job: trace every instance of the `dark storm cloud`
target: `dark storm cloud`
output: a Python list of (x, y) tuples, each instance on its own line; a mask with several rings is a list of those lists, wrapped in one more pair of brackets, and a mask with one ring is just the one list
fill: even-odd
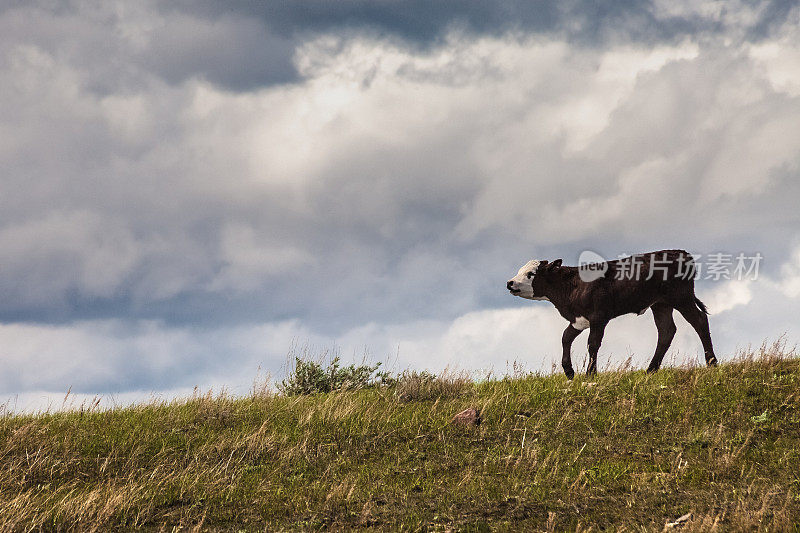
[[(260, 19), (272, 31), (287, 36), (315, 32), (350, 30), (371, 30), (383, 35), (400, 37), (413, 44), (427, 45), (440, 42), (447, 33), (454, 29), (477, 35), (499, 36), (508, 33), (532, 33), (567, 39), (571, 42), (596, 45), (612, 41), (628, 40), (648, 44), (728, 30), (725, 13), (740, 7), (733, 4), (705, 12), (689, 9), (663, 10), (667, 2), (606, 0), (602, 1), (577, 0), (538, 2), (507, 0), (488, 2), (477, 0), (447, 0), (432, 2), (423, 0), (374, 2), (369, 0), (345, 0), (334, 2), (315, 0), (253, 2), (237, 0), (230, 2), (172, 2), (166, 9), (184, 9), (217, 17), (233, 12)], [(793, 6), (793, 1), (773, 0), (751, 6), (760, 8), (757, 15), (743, 24), (750, 38), (758, 39), (770, 34), (783, 22)]]
[[(616, 27), (625, 26), (623, 31), (631, 31), (634, 38), (645, 38), (652, 41), (686, 34), (705, 22), (697, 20), (660, 20), (654, 15), (652, 5), (647, 2), (530, 2), (520, 1), (483, 2), (478, 0), (429, 2), (425, 0), (377, 2), (363, 0), (332, 2), (321, 0), (302, 0), (297, 2), (252, 2), (206, 3), (205, 10), (214, 16), (231, 11), (258, 18), (274, 31), (288, 35), (309, 32), (325, 32), (347, 29), (376, 31), (385, 35), (393, 35), (412, 42), (425, 45), (441, 41), (446, 33), (454, 29), (476, 34), (496, 36), (509, 32), (538, 33), (567, 36), (586, 42), (601, 40)], [(196, 9), (197, 3), (182, 3), (185, 8)]]
[(748, 29), (747, 34), (748, 38), (757, 41), (778, 31), (790, 15), (793, 9), (797, 7), (797, 0), (772, 0), (763, 4), (763, 8), (758, 16)]
[(298, 77), (292, 58), (296, 42), (292, 39), (273, 34), (253, 19), (223, 16), (217, 19), (209, 26), (197, 24), (195, 20), (180, 20), (153, 35), (151, 44), (136, 57), (148, 71), (155, 72), (170, 83), (180, 83), (191, 77), (200, 77), (212, 83), (234, 90), (243, 91), (258, 87), (297, 81)]
[(59, 60), (79, 67), (85, 75), (83, 82), (88, 89), (103, 94), (134, 90), (145, 85), (153, 75), (171, 84), (178, 84), (192, 78), (203, 79), (228, 89), (242, 91), (258, 87), (298, 81), (298, 76), (292, 60), (297, 40), (273, 32), (259, 20), (234, 13), (222, 13), (211, 18), (200, 16), (190, 10), (172, 10), (161, 14), (148, 2), (136, 2), (119, 4), (75, 2), (15, 2), (0, 9), (0, 14), (6, 22), (0, 42), (17, 45), (26, 44), (42, 48)]
[[(649, 45), (661, 42), (675, 42), (685, 38), (722, 35), (758, 40), (777, 32), (790, 12), (793, 1), (774, 0), (753, 6), (754, 14), (746, 19), (725, 16), (741, 6), (730, 5), (706, 12), (688, 9), (665, 10), (656, 2), (624, 1), (595, 1), (529, 2), (518, 0), (487, 2), (478, 0), (429, 2), (424, 0), (376, 2), (368, 0), (301, 0), (297, 1), (167, 2), (110, 5), (75, 2), (21, 2), (14, 0), (0, 9), (14, 23), (5, 29), (4, 41), (29, 42), (46, 48), (57, 57), (77, 63), (87, 72), (86, 87), (105, 93), (142, 85), (144, 75), (156, 75), (170, 83), (180, 83), (191, 78), (205, 79), (227, 89), (240, 91), (301, 80), (292, 60), (297, 46), (307, 39), (326, 33), (342, 35), (366, 34), (402, 42), (411, 47), (423, 49), (442, 44), (449, 33), (455, 30), (472, 36), (537, 35), (589, 46), (629, 42)], [(144, 11), (160, 12), (159, 20), (150, 20)], [(119, 58), (114, 62), (105, 61), (110, 55)]]

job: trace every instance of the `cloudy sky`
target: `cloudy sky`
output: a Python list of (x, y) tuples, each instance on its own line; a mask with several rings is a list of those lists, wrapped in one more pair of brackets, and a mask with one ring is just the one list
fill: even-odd
[[(0, 9), (0, 400), (17, 409), (59, 404), (68, 389), (77, 399), (101, 395), (106, 403), (185, 394), (194, 387), (246, 393), (259, 374), (283, 378), (289, 351), (307, 346), (315, 353), (338, 348), (346, 362), (366, 356), (393, 369), (446, 367), (504, 373), (516, 360), (530, 370), (550, 372), (560, 358), (560, 332), (566, 324), (550, 304), (512, 298), (504, 284), (529, 258), (561, 258), (573, 265), (583, 249), (607, 256), (682, 247), (702, 256), (718, 252), (764, 255), (757, 280), (699, 280), (697, 291), (710, 308), (712, 336), (723, 361), (740, 348), (785, 334), (792, 343), (800, 337), (800, 9), (796, 2), (676, 1), (429, 1), (306, 0), (286, 1), (3, 1)], [(649, 314), (612, 321), (600, 357), (600, 367), (647, 364), (657, 336)], [(667, 362), (700, 361), (700, 340), (679, 316), (679, 331)], [(574, 343), (576, 367), (585, 359), (585, 335)]]

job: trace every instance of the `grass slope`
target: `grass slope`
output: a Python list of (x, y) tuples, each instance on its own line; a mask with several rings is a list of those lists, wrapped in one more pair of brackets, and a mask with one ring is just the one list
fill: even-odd
[[(178, 403), (138, 406), (126, 409), (1, 417), (0, 422), (0, 530), (170, 530), (176, 528), (230, 531), (359, 528), (425, 530), (662, 530), (667, 522), (691, 511), (693, 518), (681, 530), (797, 530), (800, 517), (800, 385), (798, 360), (767, 351), (754, 358), (709, 369), (665, 369), (652, 376), (639, 372), (604, 373), (593, 380), (530, 376), (475, 384), (454, 380), (296, 397), (262, 394), (243, 399), (200, 397)], [(448, 423), (454, 414), (471, 405), (480, 408), (484, 421), (479, 427), (459, 427)]]

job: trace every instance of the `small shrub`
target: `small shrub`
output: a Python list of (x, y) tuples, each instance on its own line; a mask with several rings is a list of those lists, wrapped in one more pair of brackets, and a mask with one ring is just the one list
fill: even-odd
[(381, 385), (391, 379), (387, 372), (378, 372), (381, 363), (379, 362), (374, 365), (361, 364), (357, 366), (353, 364), (344, 367), (340, 365), (340, 359), (336, 355), (326, 368), (316, 362), (295, 357), (295, 365), (289, 376), (278, 385), (279, 391), (286, 395), (299, 395), (319, 393), (325, 393), (337, 390), (349, 390), (365, 388)]

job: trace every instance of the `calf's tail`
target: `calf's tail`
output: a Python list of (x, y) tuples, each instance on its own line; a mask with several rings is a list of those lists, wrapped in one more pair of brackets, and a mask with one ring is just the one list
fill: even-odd
[(704, 303), (695, 296), (694, 298), (694, 302), (700, 311), (707, 315), (709, 314), (709, 313)]

